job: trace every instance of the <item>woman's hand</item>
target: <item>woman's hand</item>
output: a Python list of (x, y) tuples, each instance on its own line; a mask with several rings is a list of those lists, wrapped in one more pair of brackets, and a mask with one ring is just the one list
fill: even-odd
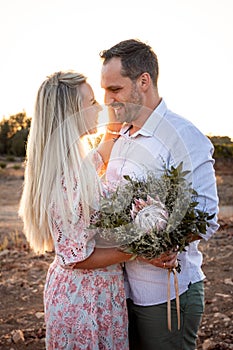
[(110, 106), (108, 106), (108, 120), (107, 131), (111, 131), (115, 133), (120, 131), (122, 127), (123, 124), (119, 122), (116, 118), (115, 112), (113, 108)]
[(108, 112), (109, 120), (107, 125), (106, 126), (106, 131), (99, 144), (97, 148), (98, 153), (101, 155), (105, 168), (107, 166), (110, 156), (114, 143), (119, 136), (119, 133), (122, 127), (122, 124), (117, 121), (116, 118), (115, 113), (112, 107), (108, 105)]

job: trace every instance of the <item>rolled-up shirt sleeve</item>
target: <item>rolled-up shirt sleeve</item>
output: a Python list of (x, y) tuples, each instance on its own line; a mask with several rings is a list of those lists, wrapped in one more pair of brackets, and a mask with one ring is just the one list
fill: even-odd
[(192, 186), (198, 194), (197, 199), (198, 204), (197, 209), (206, 212), (210, 215), (215, 215), (212, 219), (208, 221), (209, 225), (205, 234), (200, 234), (201, 237), (207, 240), (218, 230), (219, 226), (218, 222), (219, 204), (219, 199), (217, 193), (217, 186), (214, 165), (215, 161), (213, 157), (214, 147), (208, 138), (201, 133), (196, 127), (187, 127), (183, 136), (183, 140), (189, 153), (189, 160), (191, 167), (191, 176)]

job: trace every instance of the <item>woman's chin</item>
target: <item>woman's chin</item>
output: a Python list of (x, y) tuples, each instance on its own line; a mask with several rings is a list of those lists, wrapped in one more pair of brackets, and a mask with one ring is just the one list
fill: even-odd
[(94, 128), (88, 131), (88, 134), (92, 135), (97, 133), (98, 129), (97, 131), (97, 127)]
[(83, 136), (93, 135), (97, 133), (98, 131), (97, 127), (95, 127), (91, 129), (87, 129), (89, 130), (85, 132)]

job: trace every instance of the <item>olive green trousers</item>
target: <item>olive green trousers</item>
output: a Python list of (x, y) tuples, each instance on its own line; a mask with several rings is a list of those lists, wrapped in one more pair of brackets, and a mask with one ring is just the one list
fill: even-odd
[(167, 303), (151, 306), (140, 306), (133, 304), (132, 300), (128, 299), (127, 301), (129, 318), (129, 336), (130, 350), (195, 350), (196, 346), (197, 333), (204, 310), (204, 283), (202, 281), (192, 284), (190, 283), (189, 288), (186, 292), (180, 295), (180, 314), (181, 326), (179, 331), (177, 328), (177, 320), (176, 301), (175, 299), (171, 301), (172, 330), (168, 331), (167, 316)]

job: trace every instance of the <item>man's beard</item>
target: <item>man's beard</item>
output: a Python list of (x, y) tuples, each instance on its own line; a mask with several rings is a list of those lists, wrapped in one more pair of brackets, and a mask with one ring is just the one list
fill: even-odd
[(119, 122), (124, 123), (122, 122), (130, 123), (138, 118), (139, 116), (140, 111), (142, 107), (142, 98), (137, 89), (135, 83), (134, 85), (128, 102), (121, 103), (117, 103), (113, 104), (113, 107), (115, 111), (116, 117), (116, 118)]

